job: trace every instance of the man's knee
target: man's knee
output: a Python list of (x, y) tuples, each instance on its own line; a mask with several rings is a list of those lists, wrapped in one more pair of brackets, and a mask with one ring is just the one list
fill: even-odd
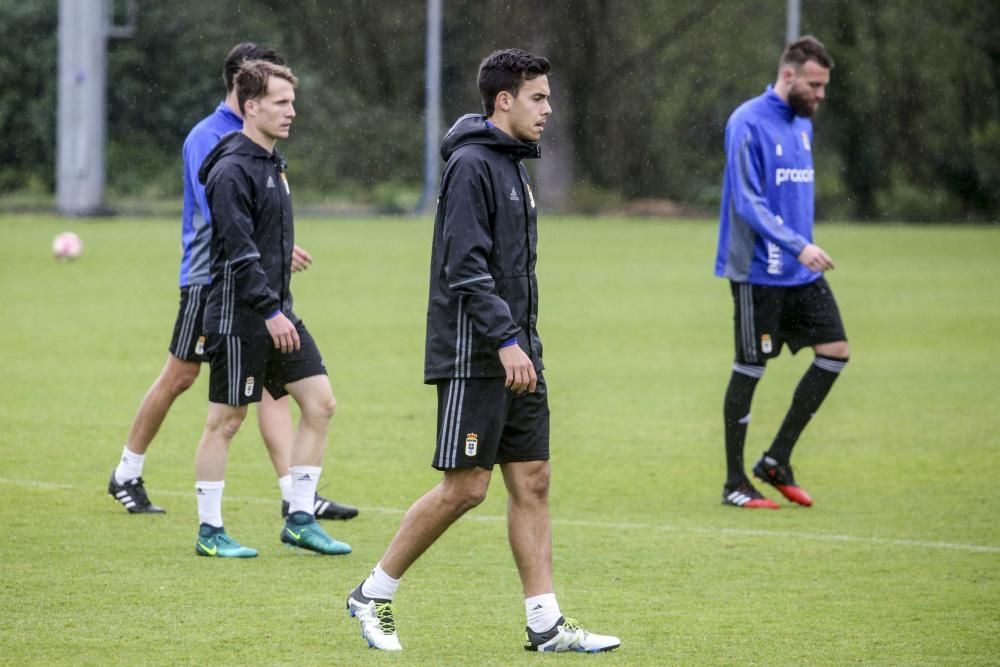
[(850, 355), (848, 341), (835, 341), (837, 342), (825, 343), (815, 346), (815, 350), (816, 354), (827, 357), (844, 360), (848, 360)]
[(200, 372), (200, 364), (196, 362), (185, 361), (172, 357), (169, 361), (161, 377), (161, 381), (168, 392), (175, 397), (180, 396), (194, 384)]
[(445, 502), (458, 511), (463, 512), (469, 511), (482, 503), (486, 499), (490, 477), (487, 471), (477, 468), (464, 470), (452, 471), (445, 474), (445, 478), (442, 483), (442, 489)]
[(332, 393), (326, 393), (322, 395), (312, 396), (305, 400), (299, 405), (302, 412), (303, 418), (312, 421), (330, 421), (335, 413), (336, 405), (336, 400)]
[(232, 439), (236, 434), (241, 426), (247, 412), (246, 405), (239, 408), (233, 408), (228, 406), (210, 409), (207, 424), (207, 429), (218, 432), (228, 441)]
[(509, 485), (509, 490), (516, 501), (543, 501), (548, 498), (551, 475), (551, 467), (548, 461), (534, 461), (515, 465), (521, 466), (523, 470)]

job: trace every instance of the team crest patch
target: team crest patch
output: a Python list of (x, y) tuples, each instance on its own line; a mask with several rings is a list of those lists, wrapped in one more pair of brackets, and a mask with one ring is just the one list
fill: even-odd
[(205, 336), (199, 336), (199, 337), (196, 343), (195, 350), (195, 354), (200, 356), (205, 354)]
[(465, 446), (465, 452), (466, 456), (474, 456), (477, 454), (478, 446), (478, 437), (476, 433), (470, 433), (466, 435)]
[(528, 195), (529, 201), (531, 208), (535, 209), (535, 202), (532, 189), (529, 183), (525, 183), (526, 189)]
[(811, 145), (807, 133), (802, 130), (801, 135), (803, 147), (806, 151), (811, 151)]
[(254, 385), (254, 376), (248, 376), (246, 380), (244, 391), (245, 396), (249, 397), (253, 395)]
[(282, 183), (286, 192), (286, 194), (290, 194), (290, 189), (289, 182), (285, 173), (286, 172), (280, 172), (279, 176)]
[(763, 334), (761, 337), (761, 349), (763, 353), (768, 354), (772, 352), (773, 348), (771, 336), (768, 334)]
[(781, 144), (780, 143), (775, 145), (775, 154), (778, 158), (779, 157), (783, 156), (783, 149)]

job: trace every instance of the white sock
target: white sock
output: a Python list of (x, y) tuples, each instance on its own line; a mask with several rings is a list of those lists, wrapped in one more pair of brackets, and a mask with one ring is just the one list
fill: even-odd
[(226, 482), (221, 481), (196, 481), (196, 487), (199, 522), (216, 527), (223, 527), (221, 508), (223, 489)]
[(291, 503), (292, 487), (292, 479), (290, 474), (289, 474), (282, 477), (278, 478), (278, 483), (282, 498), (283, 501)]
[(377, 599), (392, 600), (393, 597), (399, 584), (399, 579), (395, 579), (388, 575), (378, 564), (363, 584), (361, 590), (362, 595), (369, 599)]
[(305, 512), (313, 516), (317, 485), (321, 472), (321, 467), (309, 466), (293, 466), (288, 469), (292, 480), (289, 514), (296, 512)]
[(528, 626), (535, 633), (547, 631), (553, 627), (562, 615), (554, 593), (548, 593), (524, 599)]
[(131, 452), (126, 445), (123, 449), (123, 453), (120, 461), (115, 471), (115, 479), (118, 484), (123, 484), (128, 481), (137, 478), (141, 476), (142, 472), (145, 455)]

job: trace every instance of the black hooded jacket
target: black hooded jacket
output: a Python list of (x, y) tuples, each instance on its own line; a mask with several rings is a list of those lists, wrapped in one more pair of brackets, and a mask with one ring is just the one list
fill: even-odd
[(539, 145), (516, 140), (488, 123), (483, 115), (469, 114), (459, 119), (443, 139), (441, 153), (446, 162), (436, 214), (431, 261), (425, 354), (425, 382), (430, 383), (450, 378), (504, 377), (505, 373), (497, 352), (502, 343), (514, 337), (539, 371), (543, 369), (542, 346), (536, 330), (538, 297), (536, 274), (537, 217), (534, 197), (522, 159), (540, 157)]
[(291, 260), (294, 237), (291, 198), (285, 173), (286, 163), (277, 151), (270, 153), (241, 133), (235, 132), (225, 136), (207, 156), (199, 171), (199, 181), (205, 185), (213, 226), (211, 246), (211, 287), (204, 316), (204, 326), (207, 333), (243, 336), (267, 335), (265, 319), (279, 310), (293, 322), (297, 321), (292, 311), (292, 298), (290, 290)]

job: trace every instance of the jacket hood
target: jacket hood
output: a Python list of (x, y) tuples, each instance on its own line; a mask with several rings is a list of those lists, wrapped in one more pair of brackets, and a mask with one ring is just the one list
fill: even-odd
[(235, 154), (245, 155), (267, 159), (272, 155), (239, 131), (234, 131), (222, 137), (218, 143), (207, 155), (200, 168), (198, 174), (199, 182), (203, 185), (207, 183), (208, 176), (213, 167), (224, 157)]
[(446, 162), (453, 153), (461, 147), (470, 144), (483, 144), (517, 159), (534, 158), (540, 158), (540, 145), (536, 142), (525, 142), (514, 139), (488, 122), (485, 116), (478, 114), (467, 114), (458, 119), (445, 136), (441, 145), (441, 156)]

